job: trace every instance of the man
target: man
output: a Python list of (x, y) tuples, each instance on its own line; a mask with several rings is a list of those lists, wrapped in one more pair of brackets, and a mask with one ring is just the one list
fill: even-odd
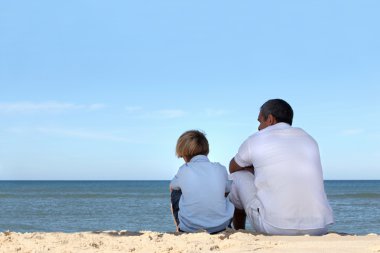
[(261, 106), (258, 118), (259, 124), (258, 131), (243, 142), (234, 158), (230, 162), (229, 170), (233, 181), (229, 198), (235, 206), (234, 223), (235, 229), (245, 228), (245, 214), (255, 230), (261, 233), (279, 235), (301, 235), (305, 234), (320, 235), (327, 233), (327, 225), (333, 223), (332, 210), (328, 203), (324, 189), (322, 169), (318, 145), (315, 140), (302, 129), (292, 127), (293, 111), (290, 105), (282, 99), (273, 99), (266, 102)]

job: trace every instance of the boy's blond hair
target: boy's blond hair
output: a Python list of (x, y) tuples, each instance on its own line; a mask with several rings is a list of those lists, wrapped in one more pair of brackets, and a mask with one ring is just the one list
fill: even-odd
[(209, 146), (207, 138), (206, 139), (205, 134), (197, 130), (190, 130), (185, 132), (179, 137), (179, 138), (177, 142), (176, 149), (176, 153), (177, 157), (181, 158), (181, 157), (185, 158), (189, 160), (195, 156), (198, 155), (205, 155), (207, 156), (209, 152)]

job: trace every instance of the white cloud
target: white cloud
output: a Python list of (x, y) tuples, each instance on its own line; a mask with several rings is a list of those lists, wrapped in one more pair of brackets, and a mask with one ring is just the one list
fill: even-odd
[(363, 129), (345, 129), (347, 130), (343, 130), (341, 133), (341, 135), (348, 136), (359, 135), (365, 132), (364, 131)]
[(127, 106), (125, 108), (128, 113), (133, 114), (139, 117), (139, 118), (148, 119), (171, 119), (183, 117), (186, 113), (185, 111), (178, 109), (165, 109), (149, 111), (140, 106)]
[(39, 103), (31, 102), (27, 102), (5, 103), (0, 103), (0, 112), (5, 113), (24, 113), (45, 112), (57, 112), (71, 110), (97, 110), (105, 107), (105, 105), (97, 103), (91, 104), (81, 104), (65, 103), (52, 101), (50, 102), (43, 102)]
[(136, 143), (136, 141), (134, 141), (129, 138), (123, 136), (119, 136), (111, 133), (91, 131), (92, 130), (76, 129), (57, 128), (49, 127), (36, 127), (32, 128), (22, 127), (14, 127), (8, 129), (8, 132), (19, 134), (36, 134), (51, 135), (65, 137), (69, 137), (82, 139), (93, 140), (99, 140), (119, 142)]
[(185, 115), (185, 112), (181, 110), (175, 109), (170, 109), (168, 110), (160, 110), (156, 112), (155, 112), (158, 117), (166, 119), (171, 118), (177, 118), (181, 117)]
[(81, 105), (85, 107), (83, 108), (87, 108), (91, 110), (95, 110), (102, 109), (106, 107), (104, 104), (98, 103), (94, 103), (96, 104), (85, 105)]
[(144, 109), (140, 106), (129, 106), (125, 107), (125, 108), (128, 113), (134, 113), (142, 111)]
[(226, 115), (231, 113), (232, 112), (228, 110), (218, 109), (206, 109), (206, 111), (205, 111), (207, 116), (213, 117), (217, 117)]
[(93, 132), (85, 130), (77, 130), (58, 128), (48, 128), (40, 127), (35, 129), (37, 130), (35, 131), (45, 134), (51, 134), (61, 136), (74, 137), (83, 139), (98, 140), (112, 141), (121, 142), (133, 142), (128, 138), (114, 135), (114, 134), (98, 132)]
[(30, 132), (30, 129), (23, 127), (12, 127), (7, 129), (5, 130), (11, 133), (20, 134), (22, 134)]

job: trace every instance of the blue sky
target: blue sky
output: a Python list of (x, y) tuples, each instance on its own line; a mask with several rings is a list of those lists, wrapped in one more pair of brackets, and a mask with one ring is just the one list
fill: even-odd
[(10, 1), (0, 0), (0, 179), (171, 179), (183, 161), (175, 157), (175, 145), (180, 133), (190, 129), (205, 130), (210, 143), (210, 159), (227, 165), (245, 138), (257, 130), (257, 114), (262, 103), (271, 98), (283, 98), (291, 104), (295, 112), (294, 125), (308, 131), (319, 143), (325, 179), (380, 179), (380, 101), (380, 64), (379, 1), (335, 1), (331, 0), (305, 1), (80, 1)]

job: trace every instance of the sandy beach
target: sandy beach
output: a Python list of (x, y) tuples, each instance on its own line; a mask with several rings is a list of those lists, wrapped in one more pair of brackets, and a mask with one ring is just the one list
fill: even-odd
[(247, 231), (236, 231), (230, 230), (214, 235), (210, 235), (204, 232), (190, 234), (170, 233), (164, 233), (145, 231), (140, 232), (118, 231), (94, 232), (68, 233), (24, 233), (6, 232), (0, 233), (0, 253), (23, 252), (37, 253), (40, 252), (58, 252), (62, 253), (77, 252), (143, 252), (152, 253), (156, 252), (181, 253), (206, 252), (268, 252), (272, 253), (277, 252), (325, 252), (366, 253), (364, 252), (376, 253), (380, 252), (380, 236), (375, 234), (359, 236), (349, 235), (341, 235), (333, 233), (323, 236), (297, 236), (293, 237), (285, 236), (267, 236), (255, 234)]

